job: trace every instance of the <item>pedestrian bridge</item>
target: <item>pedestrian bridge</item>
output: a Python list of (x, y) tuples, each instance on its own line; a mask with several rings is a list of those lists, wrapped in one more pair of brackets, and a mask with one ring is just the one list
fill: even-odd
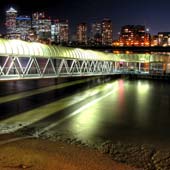
[(47, 78), (67, 76), (80, 76), (103, 75), (108, 75), (120, 73), (123, 71), (134, 70), (146, 72), (152, 69), (163, 70), (165, 65), (168, 72), (170, 68), (169, 61), (170, 63), (170, 55), (166, 53), (133, 54), (127, 53), (122, 54), (118, 53), (116, 54), (114, 53), (102, 52), (91, 50), (86, 50), (78, 48), (72, 48), (53, 45), (47, 45), (35, 42), (27, 42), (19, 40), (12, 40), (0, 39), (0, 80), (9, 79), (14, 79), (37, 78)]

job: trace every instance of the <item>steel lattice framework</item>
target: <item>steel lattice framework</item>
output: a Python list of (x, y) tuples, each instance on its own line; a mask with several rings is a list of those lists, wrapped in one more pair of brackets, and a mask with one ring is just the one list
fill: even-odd
[(92, 75), (97, 74), (111, 74), (113, 71), (113, 58), (112, 54), (93, 51), (91, 50), (85, 50), (77, 48), (72, 48), (57, 46), (47, 45), (39, 43), (35, 43), (26, 42), (19, 40), (10, 40), (0, 39), (0, 79), (7, 78), (40, 78), (47, 77), (70, 76)]
[(21, 79), (24, 78), (43, 78), (48, 77), (71, 76), (93, 75), (108, 74), (115, 74), (116, 67), (116, 63), (121, 61), (143, 63), (148, 63), (151, 61), (170, 61), (169, 56), (160, 54), (115, 54), (89, 50), (85, 50), (77, 48), (73, 48), (51, 45), (47, 45), (39, 43), (33, 42), (27, 42), (19, 40), (12, 40), (0, 39), (0, 79), (17, 78)]

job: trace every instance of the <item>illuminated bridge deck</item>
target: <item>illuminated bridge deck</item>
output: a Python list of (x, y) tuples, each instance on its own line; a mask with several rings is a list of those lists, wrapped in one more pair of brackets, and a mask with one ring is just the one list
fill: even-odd
[(135, 54), (126, 53), (118, 54), (102, 52), (91, 50), (86, 50), (78, 48), (74, 48), (51, 45), (42, 44), (35, 42), (26, 42), (19, 40), (10, 40), (0, 39), (0, 80), (9, 79), (48, 78), (56, 77), (60, 77), (83, 76), (106, 75), (118, 74), (123, 73), (129, 71), (133, 71), (139, 73), (165, 73), (170, 73), (170, 54), (161, 52), (162, 53), (153, 53), (149, 54), (147, 53), (141, 54), (133, 53)]

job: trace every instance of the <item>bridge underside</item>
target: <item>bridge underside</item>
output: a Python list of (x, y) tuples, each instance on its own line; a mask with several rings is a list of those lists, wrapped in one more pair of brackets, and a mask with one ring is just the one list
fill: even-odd
[(52, 58), (48, 58), (24, 57), (13, 57), (7, 56), (9, 57), (1, 57), (0, 60), (0, 79), (17, 79), (38, 78), (50, 78), (54, 77), (71, 76), (82, 76), (99, 75), (103, 75), (114, 74), (114, 69), (115, 71), (114, 65), (115, 67), (114, 62), (108, 61), (83, 60), (75, 59)]

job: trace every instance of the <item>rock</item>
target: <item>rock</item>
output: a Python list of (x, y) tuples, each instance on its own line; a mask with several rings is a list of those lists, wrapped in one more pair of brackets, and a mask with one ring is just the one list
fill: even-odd
[(32, 167), (32, 165), (27, 165), (21, 164), (15, 167), (25, 169), (27, 169)]
[(109, 153), (112, 146), (112, 143), (109, 141), (105, 141), (107, 142), (102, 143), (100, 147), (99, 145), (99, 151), (103, 153)]

